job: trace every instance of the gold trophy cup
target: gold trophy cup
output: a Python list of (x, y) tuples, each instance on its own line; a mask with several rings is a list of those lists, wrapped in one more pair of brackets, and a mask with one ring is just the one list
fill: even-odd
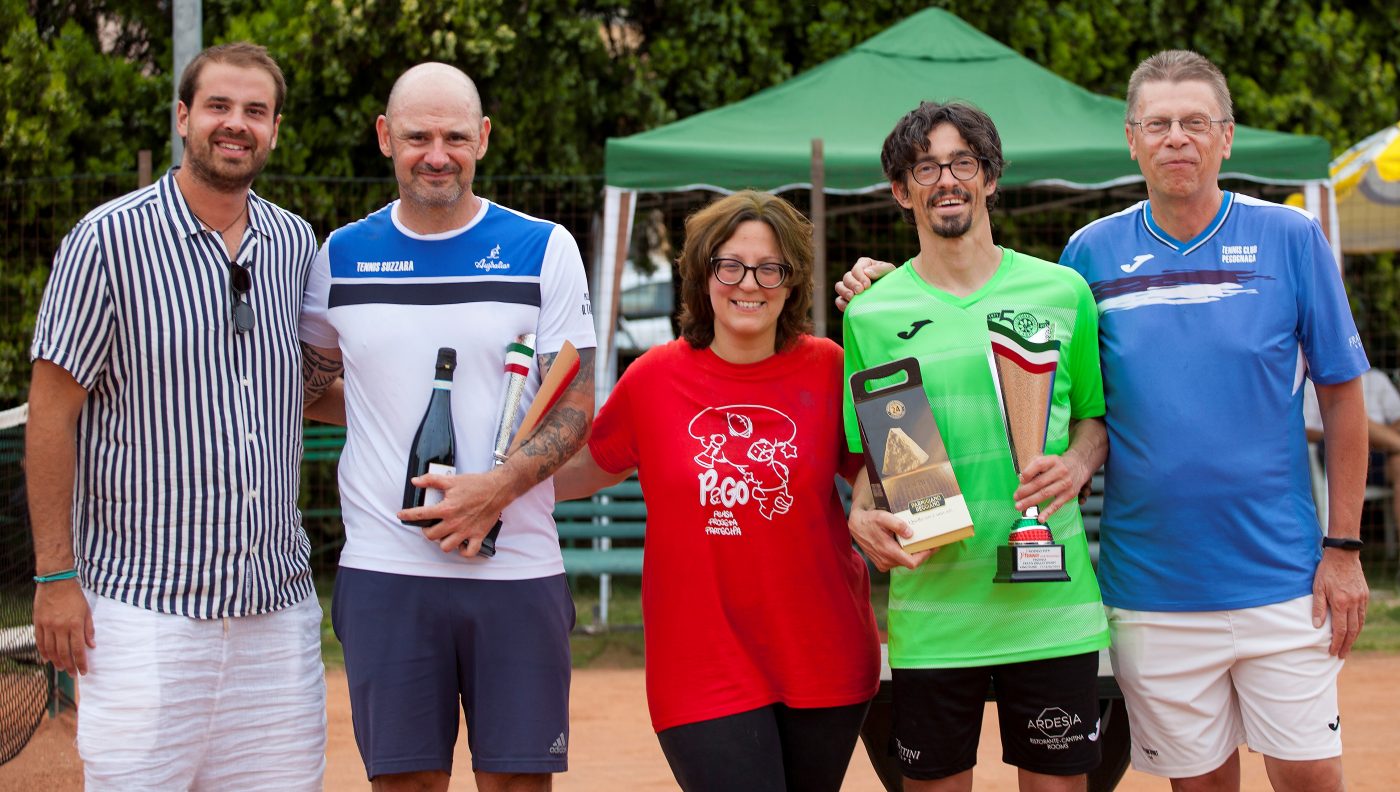
[[(988, 325), (991, 340), (989, 362), (998, 394), (1014, 467), (1018, 475), (1034, 459), (1043, 454), (1060, 344), (1057, 340), (1031, 341), (990, 317)], [(998, 568), (994, 581), (999, 583), (1050, 582), (1071, 580), (1065, 570), (1064, 546), (1055, 542), (1048, 524), (1040, 524), (1038, 506), (1031, 506), (1012, 524), (1008, 544), (998, 547)], [(1023, 322), (1017, 321), (1012, 324), (1018, 328)]]

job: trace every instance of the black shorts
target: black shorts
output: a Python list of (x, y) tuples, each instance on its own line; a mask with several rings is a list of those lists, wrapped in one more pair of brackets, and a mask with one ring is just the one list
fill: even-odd
[(1098, 694), (1097, 690), (1098, 652), (1092, 652), (1073, 656), (995, 666), (946, 669), (892, 669), (892, 690), (894, 751), (904, 776), (917, 780), (942, 779), (971, 769), (975, 764), (988, 686), (995, 690), (1004, 762), (1031, 772), (1063, 776), (1087, 773), (1098, 766), (1100, 759)]
[(553, 773), (567, 770), (569, 684), (571, 671), (569, 635), (575, 620), (574, 606), (564, 575), (524, 580), (480, 580), (407, 576), (340, 567), (336, 577), (332, 609), (334, 629), (343, 646), (355, 737), (369, 776), (433, 770), (451, 772), (461, 706), (465, 710), (473, 769), (493, 773)]

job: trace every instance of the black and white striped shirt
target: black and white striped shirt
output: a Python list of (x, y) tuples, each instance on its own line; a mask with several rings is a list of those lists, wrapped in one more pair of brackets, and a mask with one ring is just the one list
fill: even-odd
[(79, 420), (73, 518), (75, 555), (83, 586), (101, 595), (150, 610), (204, 619), (265, 613), (293, 605), (312, 593), (308, 541), (297, 505), (302, 444), (302, 390), (297, 326), (303, 289), (317, 247), (314, 232), (304, 220), (250, 193), (247, 225), (236, 259), (252, 272), (251, 304), (257, 318), (253, 331), (239, 335), (233, 324), (230, 270), (220, 234), (202, 227), (178, 189), (173, 169), (154, 184), (107, 203), (87, 215), (62, 241), (38, 315), (31, 358), (49, 360), (67, 370), (89, 393)]

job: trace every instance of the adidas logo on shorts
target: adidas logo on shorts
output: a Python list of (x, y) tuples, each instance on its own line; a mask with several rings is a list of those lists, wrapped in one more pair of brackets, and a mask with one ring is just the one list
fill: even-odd
[(562, 732), (556, 739), (549, 750), (549, 754), (559, 755), (563, 755), (567, 753), (567, 741), (565, 736)]

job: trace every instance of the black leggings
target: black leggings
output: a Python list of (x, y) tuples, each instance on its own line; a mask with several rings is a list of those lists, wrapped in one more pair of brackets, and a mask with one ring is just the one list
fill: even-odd
[(671, 728), (658, 733), (659, 742), (677, 782), (685, 792), (839, 792), (869, 704), (865, 702), (853, 705), (825, 708), (794, 708), (778, 703), (750, 711)]

